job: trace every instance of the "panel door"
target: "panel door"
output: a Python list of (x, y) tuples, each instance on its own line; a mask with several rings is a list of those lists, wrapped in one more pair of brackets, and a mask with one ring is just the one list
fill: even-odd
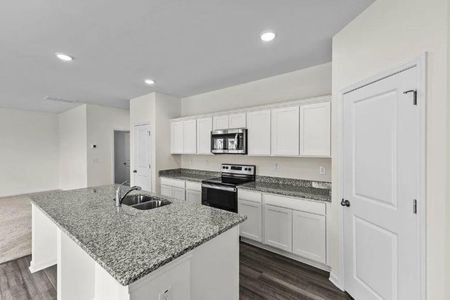
[(293, 253), (312, 260), (326, 264), (326, 233), (325, 216), (299, 211), (293, 211)]
[(278, 248), (285, 251), (292, 252), (292, 210), (290, 209), (278, 207), (270, 205), (265, 205), (264, 210), (264, 220), (265, 224), (264, 237), (265, 244), (269, 245), (273, 247)]
[(229, 122), (228, 115), (225, 115), (221, 116), (214, 116), (213, 119), (213, 128), (214, 130), (221, 129), (228, 129), (229, 127)]
[(330, 157), (330, 143), (331, 139), (330, 130), (331, 119), (330, 110), (330, 102), (326, 102), (324, 103), (319, 103), (304, 105), (300, 106), (300, 155), (307, 156), (317, 156)]
[(193, 203), (200, 204), (201, 204), (201, 193), (200, 191), (186, 190), (186, 201)]
[(148, 191), (152, 191), (151, 186), (152, 182), (151, 173), (151, 129), (150, 125), (138, 125), (134, 127), (134, 149), (133, 184), (139, 186), (144, 190)]
[(161, 195), (167, 197), (173, 197), (173, 195), (172, 188), (170, 186), (162, 185), (161, 186)]
[(197, 150), (197, 122), (194, 118), (194, 120), (191, 120), (183, 121), (183, 154), (196, 154)]
[(245, 128), (246, 126), (246, 113), (236, 113), (238, 114), (233, 114), (229, 115), (229, 128)]
[(272, 129), (271, 133), (272, 151), (272, 156), (295, 156), (299, 155), (299, 109), (298, 105), (293, 107), (285, 107), (272, 110)]
[(172, 187), (172, 196), (176, 199), (181, 200), (185, 200), (185, 189), (174, 187)]
[(343, 138), (344, 152), (344, 198), (349, 201), (350, 207), (344, 206), (344, 239), (345, 287), (355, 299), (389, 299), (410, 300), (419, 299), (420, 291), (420, 283), (418, 223), (414, 208), (414, 201), (418, 200), (419, 172), (419, 106), (414, 104), (414, 93), (406, 91), (417, 89), (417, 69), (413, 68), (360, 88), (344, 95), (344, 134)]
[(257, 203), (240, 199), (238, 201), (238, 214), (247, 216), (247, 220), (240, 225), (240, 236), (257, 241), (262, 243), (262, 208), (261, 203)]
[(202, 118), (197, 120), (197, 154), (211, 154), (211, 136), (212, 124), (212, 120), (211, 116), (206, 118)]
[(270, 155), (271, 151), (271, 114), (270, 110), (263, 110), (259, 111), (247, 112), (248, 143), (248, 155), (255, 155), (266, 156)]
[(174, 154), (182, 154), (183, 152), (183, 122), (181, 121), (176, 121), (171, 123), (171, 153)]

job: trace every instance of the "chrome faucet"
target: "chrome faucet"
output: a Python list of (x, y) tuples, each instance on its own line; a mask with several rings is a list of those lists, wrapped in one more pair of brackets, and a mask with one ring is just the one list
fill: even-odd
[(131, 192), (136, 190), (140, 190), (143, 189), (139, 186), (134, 186), (129, 189), (123, 196), (121, 196), (122, 192), (121, 190), (124, 183), (128, 182), (127, 181), (123, 183), (119, 185), (120, 186), (116, 189), (115, 200), (115, 206), (117, 207), (121, 207), (121, 205), (125, 197)]

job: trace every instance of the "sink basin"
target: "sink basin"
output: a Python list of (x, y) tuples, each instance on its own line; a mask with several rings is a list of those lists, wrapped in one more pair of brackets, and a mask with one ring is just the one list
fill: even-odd
[(127, 205), (140, 210), (147, 210), (156, 208), (171, 204), (171, 202), (167, 200), (147, 195), (137, 194), (134, 194), (126, 196), (122, 202), (122, 204)]
[(131, 206), (134, 208), (141, 210), (147, 210), (156, 208), (161, 207), (166, 205), (171, 204), (171, 202), (167, 200), (160, 199), (158, 200), (154, 199), (146, 202)]

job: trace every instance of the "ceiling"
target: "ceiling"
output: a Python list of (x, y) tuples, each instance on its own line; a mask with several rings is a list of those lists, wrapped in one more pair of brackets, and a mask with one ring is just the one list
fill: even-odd
[[(331, 37), (373, 2), (373, 0), (134, 0), (127, 1), (111, 0), (71, 1), (67, 0), (7, 0), (0, 3), (0, 107), (4, 107), (51, 112), (60, 112), (74, 106), (68, 103), (46, 100), (46, 96), (80, 102), (123, 107), (128, 107), (128, 99), (154, 91), (180, 96), (188, 96), (287, 72), (331, 61)], [(263, 43), (258, 35), (265, 30), (274, 30), (278, 36), (271, 43)], [(76, 58), (71, 62), (66, 64), (55, 57), (55, 52), (63, 52)], [(152, 87), (144, 84), (146, 77), (156, 82)]]

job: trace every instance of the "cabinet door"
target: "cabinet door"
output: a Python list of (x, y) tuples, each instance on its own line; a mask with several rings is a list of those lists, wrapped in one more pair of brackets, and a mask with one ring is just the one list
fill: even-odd
[(300, 155), (309, 156), (321, 156), (330, 157), (330, 125), (331, 121), (330, 108), (330, 102), (320, 103), (305, 105), (300, 106)]
[(196, 120), (186, 120), (188, 121), (183, 121), (183, 153), (186, 154), (195, 154), (197, 151), (197, 130), (196, 126), (197, 126)]
[(197, 191), (190, 190), (186, 190), (186, 201), (193, 203), (200, 204), (201, 204), (201, 192)]
[(214, 130), (221, 129), (228, 129), (229, 127), (228, 119), (228, 115), (225, 115), (221, 116), (214, 116), (213, 119), (213, 128)]
[(270, 205), (265, 205), (264, 211), (265, 213), (264, 218), (265, 222), (264, 239), (265, 244), (269, 245), (273, 247), (278, 248), (285, 251), (292, 252), (292, 210), (290, 209), (283, 208)]
[(317, 215), (305, 212), (297, 211), (293, 211), (293, 253), (321, 263), (326, 263), (326, 239), (325, 216)]
[(174, 154), (181, 154), (183, 151), (183, 122), (181, 121), (176, 121), (171, 123), (171, 153)]
[(229, 115), (229, 128), (245, 128), (246, 126), (246, 114), (244, 113), (237, 113), (239, 114), (235, 114)]
[(272, 155), (279, 156), (295, 156), (299, 155), (299, 106), (293, 107), (285, 107), (272, 110), (272, 129), (271, 133), (272, 149)]
[(180, 200), (185, 200), (185, 189), (174, 187), (172, 187), (172, 194), (173, 198)]
[(170, 186), (162, 185), (161, 186), (161, 195), (167, 197), (173, 197), (172, 188)]
[(212, 120), (211, 116), (206, 118), (198, 119), (197, 122), (197, 154), (211, 154), (211, 136), (212, 124)]
[(270, 110), (263, 110), (261, 111), (247, 112), (248, 143), (248, 155), (270, 155), (271, 151), (270, 138), (271, 140), (271, 114)]
[(240, 236), (251, 239), (262, 243), (262, 218), (261, 203), (257, 203), (240, 199), (238, 201), (238, 213), (241, 215), (247, 215), (247, 220), (240, 225)]

